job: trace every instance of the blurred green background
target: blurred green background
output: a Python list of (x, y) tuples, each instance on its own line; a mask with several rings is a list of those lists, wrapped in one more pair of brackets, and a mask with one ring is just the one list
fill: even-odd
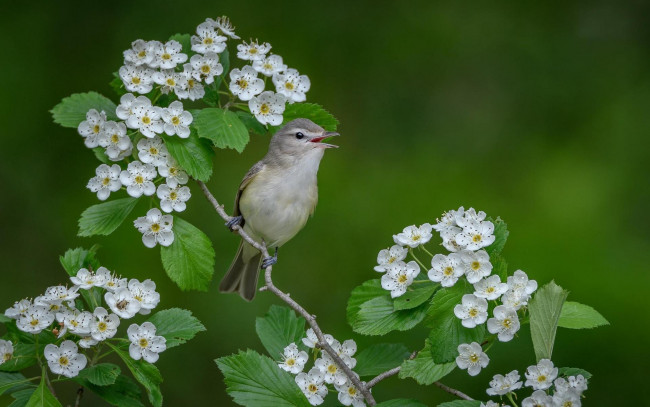
[[(106, 267), (130, 277), (155, 279), (162, 296), (160, 308), (179, 306), (191, 309), (209, 329), (189, 344), (165, 353), (157, 364), (165, 378), (162, 388), (166, 405), (232, 405), (213, 359), (247, 348), (262, 350), (254, 330), (254, 320), (278, 300), (264, 292), (251, 303), (217, 292), (217, 286), (238, 245), (197, 189), (184, 216), (211, 237), (217, 254), (215, 275), (209, 292), (182, 292), (163, 274), (158, 251), (145, 249), (136, 230), (125, 224), (112, 237), (76, 238), (78, 214), (98, 200), (84, 187), (98, 163), (75, 131), (53, 125), (48, 110), (69, 94), (94, 90), (116, 99), (107, 84), (122, 62), (122, 52), (136, 38), (163, 40), (176, 33), (190, 32), (207, 17), (230, 16), (240, 36), (271, 42), (274, 51), (313, 81), (307, 100), (325, 105), (340, 121), (340, 149), (326, 152), (319, 175), (320, 204), (304, 231), (285, 246), (275, 273), (276, 283), (318, 316), (323, 329), (341, 339), (354, 338), (361, 348), (379, 340), (354, 334), (345, 322), (345, 307), (351, 289), (378, 274), (372, 270), (378, 250), (391, 245), (393, 235), (409, 224), (431, 222), (447, 209), (472, 206), (507, 220), (511, 234), (504, 253), (512, 269), (521, 268), (542, 284), (552, 279), (571, 292), (569, 299), (595, 306), (613, 325), (593, 331), (559, 330), (554, 356), (555, 365), (582, 367), (594, 374), (585, 405), (645, 404), (650, 394), (646, 383), (650, 327), (647, 288), (650, 283), (648, 158), (650, 127), (650, 5), (641, 1), (495, 2), (396, 2), (344, 1), (316, 2), (208, 1), (3, 3), (0, 7), (1, 56), (0, 231), (0, 309), (20, 298), (40, 294), (46, 287), (67, 280), (57, 258), (69, 247), (103, 245), (99, 256)], [(492, 374), (524, 369), (535, 361), (529, 336), (524, 330), (517, 341), (493, 347), (492, 362), (476, 379), (457, 371), (442, 381), (483, 399)], [(210, 187), (230, 212), (237, 185), (247, 169), (265, 153), (269, 138), (255, 136), (243, 154), (218, 150)], [(453, 398), (438, 389), (392, 378), (375, 389), (376, 398), (414, 397), (430, 405)], [(419, 349), (427, 332), (418, 329), (379, 339)], [(104, 405), (90, 397), (81, 405)], [(69, 395), (71, 403), (75, 388), (61, 389)]]

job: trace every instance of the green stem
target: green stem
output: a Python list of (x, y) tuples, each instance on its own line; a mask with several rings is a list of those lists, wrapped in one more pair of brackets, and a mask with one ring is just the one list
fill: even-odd
[(428, 267), (423, 264), (415, 255), (412, 249), (410, 248), (409, 247), (409, 252), (411, 255), (415, 260), (424, 270), (428, 270)]
[(510, 401), (512, 403), (512, 407), (518, 407), (517, 403), (513, 400), (512, 394), (514, 394), (511, 392), (506, 394), (507, 397)]
[(420, 245), (419, 248), (423, 250), (426, 253), (433, 258), (435, 256), (430, 252), (422, 245)]

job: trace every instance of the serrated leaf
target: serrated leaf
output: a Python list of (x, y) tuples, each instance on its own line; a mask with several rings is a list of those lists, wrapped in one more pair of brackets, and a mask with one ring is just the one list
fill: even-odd
[(427, 338), (424, 348), (419, 352), (415, 359), (404, 361), (401, 366), (399, 377), (403, 379), (408, 377), (412, 378), (418, 383), (422, 385), (429, 385), (441, 379), (454, 370), (456, 366), (455, 362), (451, 362), (438, 364), (434, 361), (431, 352), (431, 344)]
[(71, 276), (76, 276), (77, 272), (82, 268), (91, 268), (96, 271), (100, 266), (98, 261), (95, 256), (95, 247), (88, 250), (81, 248), (70, 249), (66, 251), (64, 255), (59, 257), (60, 262), (67, 273)]
[(125, 353), (116, 346), (107, 342), (106, 344), (114, 350), (117, 355), (121, 358), (134, 377), (145, 389), (147, 393), (149, 401), (156, 407), (161, 407), (163, 399), (160, 389), (160, 385), (163, 379), (159, 371), (156, 366), (141, 359), (137, 361), (131, 358), (129, 354)]
[(568, 301), (563, 304), (558, 322), (559, 327), (575, 329), (589, 329), (605, 325), (609, 325), (609, 323), (600, 313), (590, 306), (575, 302)]
[(507, 224), (499, 217), (495, 220), (491, 218), (486, 219), (490, 221), (494, 224), (494, 231), (495, 241), (490, 245), (484, 248), (490, 256), (491, 256), (500, 254), (504, 247), (506, 242), (509, 235), (509, 232), (507, 228)]
[(354, 371), (361, 376), (374, 376), (401, 365), (403, 361), (409, 357), (411, 353), (405, 345), (401, 344), (376, 344), (364, 349), (356, 355), (357, 363)]
[(109, 99), (95, 92), (73, 94), (65, 98), (50, 111), (52, 115), (54, 122), (64, 127), (77, 128), (82, 121), (86, 120), (86, 114), (91, 109), (96, 109), (99, 113), (103, 110), (106, 114), (108, 120), (118, 120), (115, 113), (116, 105)]
[(105, 386), (114, 384), (117, 378), (121, 373), (119, 366), (109, 363), (102, 363), (84, 369), (80, 371), (78, 377), (91, 383), (98, 386)]
[(29, 384), (30, 380), (26, 379), (22, 374), (18, 373), (10, 373), (0, 372), (0, 396), (6, 392), (11, 392), (19, 390)]
[(210, 240), (204, 233), (194, 226), (178, 217), (174, 217), (173, 225), (174, 239), (173, 243), (167, 247), (161, 247), (161, 255), (162, 263), (169, 277), (183, 290), (193, 290), (207, 291), (214, 272), (214, 264), (215, 254)]
[(94, 205), (88, 208), (82, 213), (78, 223), (79, 227), (78, 236), (87, 237), (95, 235), (108, 235), (115, 231), (129, 215), (135, 206), (139, 202), (139, 198), (122, 198)]
[(581, 375), (587, 380), (589, 380), (592, 376), (592, 374), (587, 371), (583, 369), (578, 368), (562, 367), (563, 368), (559, 368), (559, 375), (566, 377), (573, 376)]
[(199, 137), (205, 138), (211, 140), (214, 145), (219, 148), (231, 148), (241, 153), (249, 141), (249, 134), (246, 127), (234, 112), (217, 108), (207, 108), (201, 110), (197, 117), (194, 118), (193, 127), (197, 129)]
[[(412, 309), (428, 301), (436, 290), (441, 286), (437, 283), (423, 283), (412, 285), (411, 290), (394, 299), (394, 309), (397, 310)], [(418, 281), (424, 281), (423, 279)]]
[(270, 356), (274, 359), (279, 359), (283, 352), (285, 347), (292, 343), (301, 344), (301, 340), (305, 335), (305, 320), (301, 317), (297, 317), (294, 311), (285, 306), (272, 305), (265, 316), (256, 318), (256, 322), (255, 326), (257, 334)]
[(264, 407), (309, 407), (310, 403), (296, 384), (293, 376), (279, 368), (275, 361), (266, 356), (261, 355), (253, 351), (241, 351), (237, 354), (217, 359), (216, 363), (223, 374), (227, 393), (233, 398), (235, 403), (245, 406)]
[(266, 127), (262, 124), (251, 114), (247, 112), (241, 111), (237, 111), (236, 113), (247, 128), (249, 132), (259, 135), (265, 135), (268, 131)]
[(42, 379), (39, 385), (28, 400), (26, 407), (62, 407), (62, 406), (55, 396), (51, 393), (46, 384), (45, 373), (45, 368), (43, 368), (43, 374)]
[[(313, 103), (295, 103), (287, 105), (283, 115), (283, 121), (282, 126), (295, 119), (300, 118), (305, 118), (310, 120), (317, 124), (327, 131), (336, 131), (339, 122), (335, 117), (321, 106)], [(273, 126), (271, 129), (271, 133), (275, 133), (281, 126)]]
[(427, 323), (432, 329), (429, 335), (429, 339), (431, 344), (431, 354), (434, 361), (440, 364), (451, 362), (458, 356), (458, 344), (476, 342), (481, 343), (485, 334), (485, 325), (479, 325), (474, 328), (469, 328), (463, 327), (460, 319), (456, 317), (453, 311), (454, 307), (462, 302), (462, 296), (467, 293), (467, 288), (459, 281), (455, 286), (441, 289), (435, 294), (428, 310)]
[(98, 386), (93, 384), (86, 380), (81, 379), (77, 377), (73, 379), (78, 383), (96, 394), (110, 404), (119, 407), (144, 407), (141, 401), (141, 391), (140, 389), (133, 379), (122, 374), (118, 376), (114, 384), (103, 386)]
[(480, 407), (482, 402), (478, 400), (454, 400), (456, 401), (452, 401), (439, 404), (438, 407)]
[(33, 394), (37, 386), (33, 386), (33, 387), (11, 393), (11, 397), (15, 400), (7, 407), (25, 407)]
[(195, 129), (192, 129), (189, 138), (183, 139), (176, 136), (163, 136), (167, 149), (172, 156), (185, 171), (192, 177), (201, 181), (206, 182), (210, 179), (213, 169), (212, 159), (214, 154), (211, 144), (208, 140), (199, 138)]
[(426, 405), (416, 400), (410, 399), (393, 399), (395, 400), (390, 400), (382, 402), (376, 405), (376, 407), (426, 407)]
[(529, 302), (528, 308), (530, 313), (530, 327), (533, 344), (537, 361), (544, 358), (551, 359), (556, 333), (558, 322), (563, 304), (567, 297), (568, 293), (552, 281), (538, 290), (534, 296)]
[(13, 345), (14, 351), (11, 359), (6, 361), (0, 365), (0, 371), (11, 372), (18, 372), (37, 363), (38, 360), (35, 355), (37, 354), (36, 345), (32, 343), (20, 343), (20, 342)]
[(156, 326), (156, 334), (165, 337), (166, 341), (166, 345), (168, 349), (184, 343), (191, 339), (199, 332), (206, 330), (202, 323), (192, 315), (191, 311), (176, 308), (159, 311), (152, 316), (147, 320)]

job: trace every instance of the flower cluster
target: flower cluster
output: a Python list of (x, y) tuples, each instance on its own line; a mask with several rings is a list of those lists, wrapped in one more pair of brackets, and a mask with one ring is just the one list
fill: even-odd
[[(111, 339), (116, 335), (122, 319), (129, 319), (138, 314), (147, 314), (158, 305), (160, 298), (154, 282), (148, 279), (141, 282), (136, 279), (128, 280), (112, 273), (104, 267), (100, 267), (94, 272), (83, 267), (71, 278), (72, 286), (59, 285), (47, 288), (44, 293), (33, 299), (25, 299), (18, 301), (5, 311), (5, 316), (15, 320), (16, 326), (21, 331), (35, 335), (45, 331), (50, 331), (55, 334), (60, 344), (50, 343), (45, 346), (44, 354), (51, 372), (68, 377), (75, 377), (86, 367), (88, 360), (84, 353), (79, 353), (79, 347), (87, 349)], [(166, 349), (164, 337), (155, 335), (156, 327), (148, 321), (140, 326), (133, 324), (127, 329), (130, 342), (130, 354), (135, 360), (142, 358), (151, 363), (158, 359), (158, 354)], [(13, 343), (0, 339), (0, 364), (10, 360), (13, 354)], [(102, 295), (109, 311), (100, 304)], [(86, 307), (79, 299), (80, 295), (87, 301)]]
[[(323, 403), (325, 396), (329, 393), (328, 385), (332, 385), (338, 393), (339, 402), (346, 406), (363, 407), (365, 404), (363, 395), (348, 378), (340, 367), (329, 354), (323, 352), (319, 358), (315, 359), (314, 365), (307, 373), (303, 372), (308, 359), (308, 353), (300, 350), (297, 344), (293, 343), (285, 347), (282, 357), (282, 361), (278, 363), (279, 367), (286, 371), (296, 375), (295, 380), (297, 384), (312, 405), (319, 405)], [(347, 340), (341, 343), (330, 335), (326, 334), (325, 339), (347, 366), (352, 370), (356, 365), (356, 359), (353, 357), (357, 350), (357, 344), (352, 340)], [(318, 340), (314, 332), (311, 328), (306, 331), (306, 337), (302, 339), (303, 344), (317, 355), (319, 350)]]

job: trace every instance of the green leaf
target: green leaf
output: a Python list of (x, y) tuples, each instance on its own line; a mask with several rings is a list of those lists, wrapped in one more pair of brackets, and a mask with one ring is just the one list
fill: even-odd
[(441, 289), (435, 295), (428, 311), (427, 325), (432, 327), (429, 337), (431, 345), (431, 354), (434, 361), (440, 364), (454, 361), (458, 354), (458, 344), (476, 342), (481, 343), (485, 334), (485, 325), (480, 325), (474, 328), (467, 328), (463, 327), (460, 319), (456, 317), (453, 311), (454, 307), (462, 302), (462, 296), (466, 293), (467, 289), (463, 283), (457, 283), (455, 286)]
[(191, 311), (176, 308), (159, 311), (152, 316), (147, 320), (156, 326), (156, 334), (165, 337), (167, 349), (183, 344), (194, 337), (197, 333), (206, 330), (199, 320), (192, 315)]
[(228, 49), (225, 49), (219, 56), (220, 62), (223, 67), (223, 71), (221, 75), (219, 76), (222, 78), (226, 77), (229, 71), (230, 67), (230, 62), (229, 53)]
[(62, 407), (62, 406), (52, 393), (51, 393), (46, 384), (45, 375), (45, 368), (43, 368), (43, 374), (42, 379), (39, 385), (34, 392), (28, 401), (26, 407)]
[(0, 395), (4, 394), (5, 392), (10, 393), (21, 389), (26, 386), (30, 384), (30, 381), (23, 376), (22, 374), (18, 373), (10, 373), (0, 372)]
[(120, 407), (144, 407), (141, 401), (141, 391), (137, 384), (131, 378), (124, 375), (119, 375), (114, 384), (103, 386), (98, 386), (91, 383), (89, 381), (78, 378), (73, 378), (76, 382), (85, 387), (112, 405)]
[(507, 228), (507, 224), (499, 217), (495, 220), (491, 218), (486, 219), (490, 221), (494, 224), (494, 229), (495, 241), (490, 245), (484, 248), (491, 257), (500, 253), (503, 249), (509, 235), (509, 232)]
[(558, 322), (563, 304), (567, 297), (568, 293), (552, 281), (539, 289), (532, 299), (529, 303), (528, 307), (530, 314), (530, 327), (533, 344), (537, 361), (544, 358), (551, 359), (555, 338)]
[(173, 227), (174, 241), (170, 246), (161, 248), (161, 255), (162, 263), (169, 277), (183, 290), (196, 290), (207, 291), (214, 271), (214, 264), (215, 254), (210, 240), (202, 231), (179, 217), (174, 217)]
[(409, 357), (411, 353), (405, 345), (401, 344), (375, 344), (363, 350), (356, 355), (357, 363), (354, 371), (361, 376), (374, 376), (401, 365), (403, 361)]
[(36, 345), (32, 343), (20, 343), (20, 342), (13, 345), (14, 350), (12, 358), (0, 365), (0, 371), (11, 372), (18, 372), (37, 363), (37, 359), (35, 355), (37, 354)]
[(199, 137), (206, 138), (212, 141), (215, 146), (219, 148), (231, 148), (241, 153), (249, 141), (249, 134), (247, 128), (242, 122), (237, 114), (231, 111), (214, 108), (207, 108), (201, 110), (198, 116), (194, 118), (193, 127), (197, 129)]
[(393, 399), (395, 400), (390, 400), (382, 402), (376, 405), (376, 407), (426, 407), (426, 405), (416, 400), (410, 399)]
[(441, 379), (454, 370), (456, 366), (455, 362), (450, 362), (441, 364), (437, 364), (432, 358), (430, 340), (426, 339), (424, 349), (419, 352), (415, 359), (411, 360), (406, 360), (402, 363), (399, 377), (403, 379), (408, 377), (412, 378), (418, 383), (422, 385), (429, 385)]
[(191, 50), (191, 38), (190, 34), (182, 34), (178, 33), (173, 35), (168, 39), (170, 40), (174, 40), (180, 43), (182, 47), (182, 52), (188, 55), (188, 57)]
[(166, 146), (169, 152), (182, 168), (192, 177), (201, 181), (206, 182), (210, 179), (213, 169), (212, 159), (214, 154), (212, 147), (209, 141), (198, 137), (196, 130), (192, 129), (189, 137), (185, 139), (176, 136), (172, 137), (164, 135), (163, 137)]
[(301, 344), (301, 340), (305, 335), (305, 320), (301, 317), (297, 317), (294, 311), (285, 306), (272, 305), (265, 316), (256, 318), (256, 322), (255, 326), (257, 334), (269, 354), (272, 358), (277, 359), (282, 355), (285, 347), (292, 343)]
[(262, 124), (251, 114), (247, 112), (241, 111), (237, 111), (236, 113), (240, 119), (245, 125), (249, 132), (260, 135), (265, 135), (268, 131), (266, 127)]
[(587, 371), (583, 369), (578, 368), (562, 367), (563, 368), (559, 368), (559, 375), (566, 377), (573, 376), (581, 375), (587, 380), (589, 380), (592, 376), (592, 374)]
[(98, 386), (105, 386), (114, 384), (117, 378), (121, 373), (119, 366), (109, 363), (102, 363), (84, 369), (80, 371), (78, 377), (91, 383)]
[(217, 359), (216, 363), (223, 374), (227, 393), (233, 398), (235, 403), (245, 406), (266, 407), (310, 407), (309, 402), (295, 383), (294, 376), (280, 369), (272, 359), (250, 350), (241, 351), (237, 354)]
[(438, 407), (480, 407), (480, 406), (482, 402), (478, 400), (454, 400), (456, 401), (452, 401), (439, 404)]
[(106, 114), (108, 120), (119, 120), (115, 114), (116, 105), (109, 99), (95, 92), (73, 94), (65, 98), (50, 111), (53, 117), (54, 122), (64, 127), (77, 128), (82, 121), (86, 120), (86, 114), (91, 109), (96, 109), (99, 113), (103, 110)]
[(4, 323), (11, 322), (12, 320), (12, 319), (7, 317), (3, 314), (0, 313), (0, 323)]
[(105, 149), (101, 147), (97, 147), (97, 148), (92, 149), (95, 156), (99, 161), (110, 166), (110, 165), (114, 164), (105, 153)]
[(11, 395), (14, 400), (8, 407), (25, 407), (31, 397), (35, 393), (36, 386), (33, 386), (33, 388), (29, 388), (11, 393)]
[(398, 330), (402, 331), (410, 329), (417, 325), (425, 317), (427, 305), (423, 304), (413, 309), (396, 311), (394, 310), (393, 303), (389, 293), (381, 287), (380, 279), (373, 279), (365, 282), (353, 290), (347, 306), (347, 316), (348, 322), (355, 332), (366, 335), (383, 335), (394, 330)]
[(113, 75), (113, 79), (109, 82), (109, 86), (113, 89), (116, 94), (120, 97), (127, 93), (127, 91), (121, 78), (118, 72), (114, 72)]
[(599, 313), (592, 307), (580, 303), (567, 301), (563, 304), (558, 322), (558, 326), (565, 328), (578, 329), (594, 328), (605, 325), (609, 325), (609, 322)]
[[(414, 308), (428, 301), (436, 290), (441, 286), (437, 283), (424, 283), (411, 286), (412, 290), (405, 293), (401, 296), (394, 299), (394, 308), (396, 311)], [(415, 280), (419, 282), (424, 280)]]
[(492, 274), (498, 275), (503, 283), (507, 282), (508, 273), (507, 268), (507, 263), (504, 258), (500, 255), (490, 255), (490, 261), (493, 266)]
[[(287, 106), (283, 115), (284, 119), (282, 125), (284, 125), (293, 120), (299, 118), (305, 118), (310, 120), (317, 124), (327, 131), (336, 131), (339, 122), (335, 117), (321, 106), (313, 103), (295, 103), (287, 105)], [(274, 126), (271, 132), (274, 133), (282, 126)]]
[(95, 247), (88, 250), (81, 248), (69, 249), (64, 255), (59, 258), (62, 265), (66, 272), (71, 276), (76, 276), (77, 272), (82, 268), (86, 268), (90, 267), (94, 270), (98, 269), (100, 265), (98, 261), (95, 257)]
[(108, 235), (115, 231), (129, 215), (139, 200), (139, 198), (122, 198), (94, 205), (85, 210), (82, 214), (78, 222), (79, 226), (78, 236), (88, 237), (95, 235)]
[(220, 98), (220, 94), (218, 92), (217, 82), (221, 79), (218, 76), (213, 83), (209, 85), (206, 84), (204, 87), (204, 96), (202, 99), (208, 106), (213, 107), (217, 107), (219, 103)]
[(159, 388), (163, 380), (161, 375), (156, 366), (141, 359), (137, 361), (133, 359), (126, 353), (121, 350), (116, 346), (107, 342), (105, 343), (114, 350), (120, 357), (131, 372), (134, 377), (145, 389), (147, 393), (149, 401), (156, 407), (161, 407), (163, 398)]

